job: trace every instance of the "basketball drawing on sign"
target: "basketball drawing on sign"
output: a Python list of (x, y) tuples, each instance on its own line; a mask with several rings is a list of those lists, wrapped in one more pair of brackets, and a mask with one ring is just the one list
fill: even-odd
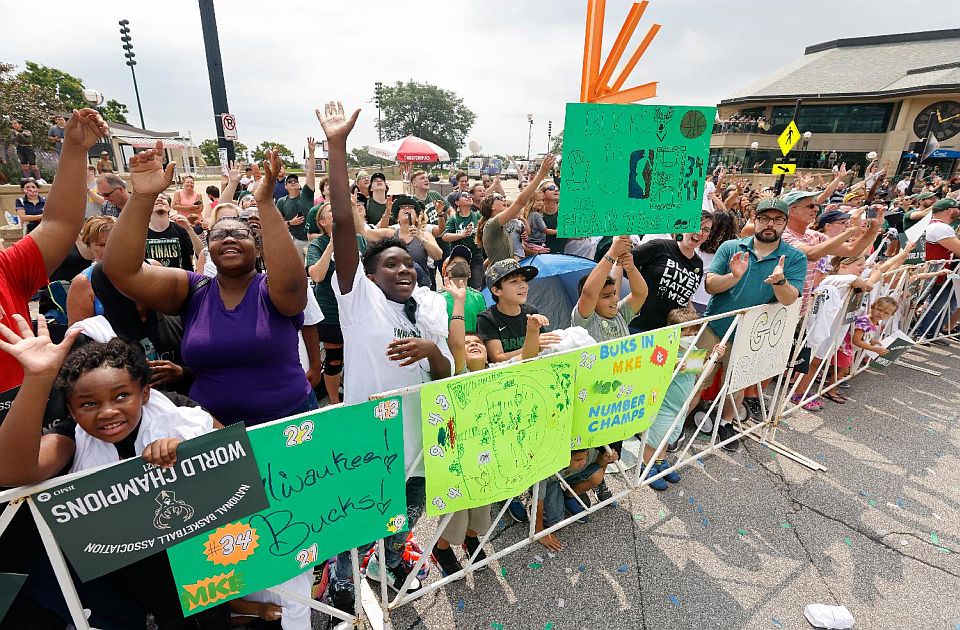
[(702, 113), (696, 110), (689, 110), (684, 115), (680, 124), (680, 130), (682, 135), (689, 139), (694, 139), (703, 134), (706, 129), (706, 119)]
[[(431, 394), (441, 390), (448, 407), (445, 411), (436, 403), (437, 397), (428, 398), (425, 387), (421, 400), (426, 420), (423, 424), (428, 501), (434, 514), (474, 507), (510, 497), (532, 484), (551, 475), (569, 462), (562, 462), (546, 445), (554, 442), (564, 444), (568, 438), (574, 370), (571, 359), (560, 357), (555, 360), (523, 365), (429, 386)], [(428, 420), (434, 414), (440, 415), (444, 421), (435, 425)]]

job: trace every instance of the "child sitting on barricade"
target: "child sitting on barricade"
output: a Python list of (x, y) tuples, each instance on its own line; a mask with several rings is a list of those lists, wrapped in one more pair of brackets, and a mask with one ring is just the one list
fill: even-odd
[[(670, 445), (679, 445), (684, 420), (673, 422), (684, 409), (684, 404), (693, 392), (697, 381), (704, 369), (707, 360), (706, 351), (698, 352), (694, 349), (687, 353), (693, 342), (700, 327), (695, 325), (681, 328), (680, 349), (680, 357), (686, 352), (687, 357), (672, 380), (665, 394), (659, 411), (653, 422), (647, 430), (643, 454), (646, 476), (654, 476), (671, 468), (671, 462), (664, 457), (663, 451)], [(679, 325), (701, 318), (693, 309), (686, 307), (671, 310), (667, 316), (667, 325)], [(664, 476), (651, 482), (650, 487), (658, 491), (666, 491), (669, 486), (667, 482), (678, 483), (681, 479), (680, 474), (672, 470)], [(711, 356), (718, 358), (724, 354), (726, 346), (722, 344), (716, 344), (711, 351)], [(694, 409), (700, 400), (698, 391), (685, 409)], [(662, 443), (664, 448), (656, 459), (650, 464), (658, 448)]]

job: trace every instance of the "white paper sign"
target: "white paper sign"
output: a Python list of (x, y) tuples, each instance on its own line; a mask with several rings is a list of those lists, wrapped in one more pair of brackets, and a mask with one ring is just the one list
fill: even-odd
[(785, 371), (789, 360), (799, 319), (801, 300), (797, 299), (791, 306), (784, 306), (778, 303), (757, 306), (746, 313), (737, 327), (728, 366), (730, 374), (730, 392), (738, 391), (766, 379), (778, 376)]
[(919, 243), (920, 239), (925, 235), (925, 231), (932, 219), (933, 214), (932, 211), (926, 214), (923, 218), (911, 227), (906, 230), (905, 232), (908, 242)]

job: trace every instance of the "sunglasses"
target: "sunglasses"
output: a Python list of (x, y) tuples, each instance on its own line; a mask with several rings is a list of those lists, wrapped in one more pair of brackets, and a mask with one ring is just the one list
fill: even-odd
[(218, 228), (209, 232), (208, 237), (208, 242), (215, 242), (222, 241), (229, 237), (238, 240), (248, 239), (252, 237), (252, 233), (250, 229), (244, 228)]
[(549, 185), (542, 188), (543, 191), (554, 191), (559, 190), (558, 186), (554, 185)]

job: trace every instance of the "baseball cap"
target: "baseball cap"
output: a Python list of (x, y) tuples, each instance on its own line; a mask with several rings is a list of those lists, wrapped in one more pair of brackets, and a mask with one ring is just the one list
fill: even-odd
[(465, 259), (469, 263), (472, 259), (472, 252), (470, 248), (463, 244), (459, 244), (452, 247), (447, 258), (448, 259), (456, 257), (461, 257)]
[(850, 219), (850, 214), (836, 210), (830, 210), (832, 211), (825, 212), (820, 216), (817, 222), (818, 227), (822, 229), (826, 225), (835, 222)]
[(960, 207), (960, 202), (950, 197), (945, 198), (940, 200), (933, 204), (932, 208), (934, 212)]
[(923, 191), (916, 196), (917, 200), (924, 200), (933, 197), (938, 196), (934, 193), (929, 191)]
[(371, 182), (376, 179), (382, 180), (382, 181), (386, 182), (387, 180), (385, 174), (381, 172), (374, 172), (370, 177)]
[(786, 215), (789, 215), (789, 205), (781, 198), (771, 197), (763, 199), (757, 206), (756, 213), (758, 214), (763, 211), (770, 209), (779, 211)]
[(486, 272), (486, 283), (488, 288), (493, 288), (499, 283), (507, 277), (514, 274), (521, 274), (527, 282), (538, 275), (538, 268), (531, 266), (522, 266), (514, 259), (505, 259), (491, 265)]
[(418, 213), (424, 210), (424, 205), (420, 200), (408, 195), (399, 195), (394, 197), (392, 206), (395, 210), (405, 206), (413, 206)]
[(792, 190), (780, 196), (780, 198), (788, 207), (804, 199), (811, 197), (816, 197), (820, 195), (820, 192), (816, 191)]

